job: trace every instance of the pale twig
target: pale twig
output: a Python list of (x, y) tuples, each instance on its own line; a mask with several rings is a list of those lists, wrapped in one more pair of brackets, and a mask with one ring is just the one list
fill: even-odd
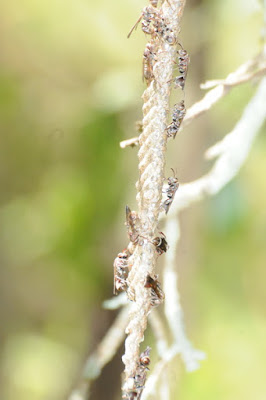
[[(154, 335), (156, 340), (157, 351), (160, 357), (164, 353), (168, 346), (167, 341), (167, 335), (165, 331), (163, 322), (157, 310), (153, 310), (153, 312), (149, 314), (149, 322)], [(125, 293), (122, 293), (118, 296), (110, 299), (103, 302), (103, 307), (106, 309), (110, 309), (112, 310), (117, 309), (129, 303)]]
[(117, 309), (129, 303), (126, 293), (124, 292), (125, 293), (120, 293), (119, 295), (110, 299), (106, 300), (102, 303), (103, 308), (111, 310)]
[(156, 385), (161, 375), (164, 371), (166, 367), (173, 359), (179, 352), (179, 348), (177, 345), (173, 345), (164, 353), (164, 357), (159, 361), (156, 364), (152, 372), (148, 378), (143, 392), (142, 395), (141, 400), (147, 400), (149, 396), (154, 395), (156, 395)]
[[(157, 352), (160, 358), (163, 358), (165, 353), (168, 349), (168, 344), (167, 335), (165, 331), (164, 324), (162, 320), (158, 311), (154, 310), (149, 316), (149, 322), (156, 340)], [(160, 390), (160, 396), (162, 400), (169, 400), (170, 393), (169, 388), (169, 381), (167, 371), (165, 370), (162, 377), (161, 381)]]
[[(132, 258), (133, 264), (128, 277), (128, 294), (134, 302), (130, 314), (130, 322), (126, 329), (128, 336), (125, 342), (125, 353), (122, 359), (125, 365), (125, 378), (123, 390), (127, 398), (134, 389), (134, 378), (137, 374), (139, 359), (139, 347), (143, 339), (147, 323), (147, 317), (151, 309), (150, 292), (144, 286), (147, 275), (154, 275), (157, 256), (155, 246), (150, 242), (157, 231), (164, 176), (165, 156), (167, 136), (165, 129), (167, 121), (167, 112), (169, 105), (170, 88), (169, 83), (172, 77), (174, 63), (176, 56), (176, 47), (169, 44), (165, 41), (159, 41), (158, 46), (157, 57), (153, 69), (154, 78), (143, 94), (144, 103), (143, 108), (143, 131), (140, 136), (139, 163), (139, 180), (137, 186), (138, 192), (137, 197), (141, 227), (141, 235), (144, 239), (142, 245), (138, 244)], [(163, 15), (167, 22), (167, 26), (177, 36), (180, 30), (180, 21), (185, 4), (185, 0), (172, 0), (171, 5), (167, 2), (163, 2), (162, 9)]]
[(170, 399), (170, 395), (169, 380), (170, 380), (168, 375), (167, 364), (162, 374), (160, 386), (160, 392), (159, 390), (161, 400), (168, 400)]
[(265, 74), (266, 70), (266, 60), (258, 58), (249, 61), (243, 64), (234, 72), (229, 74), (225, 79), (215, 80), (210, 80), (200, 85), (200, 89), (209, 89), (219, 85), (228, 86), (230, 87), (235, 86), (242, 84), (259, 77)]
[(149, 316), (149, 322), (156, 340), (157, 351), (159, 356), (162, 357), (166, 350), (167, 350), (168, 346), (167, 334), (166, 334), (163, 322), (157, 310), (153, 310), (153, 311)]
[[(170, 247), (166, 255), (166, 265), (164, 275), (165, 303), (165, 313), (173, 336), (175, 340), (175, 347), (181, 355), (188, 371), (195, 370), (198, 366), (198, 362), (204, 358), (204, 353), (194, 349), (185, 334), (183, 319), (183, 314), (177, 289), (177, 281), (178, 277), (175, 265), (177, 243), (178, 243), (180, 236), (179, 224), (176, 218), (176, 214), (194, 202), (201, 200), (206, 195), (214, 195), (220, 190), (235, 176), (246, 159), (249, 153), (252, 144), (256, 136), (266, 117), (266, 77), (261, 82), (256, 93), (245, 109), (239, 121), (233, 130), (220, 142), (208, 150), (207, 154), (209, 158), (220, 156), (209, 174), (193, 182), (182, 185), (169, 213), (172, 218), (168, 218), (165, 228), (165, 231)], [(160, 369), (160, 364), (151, 375), (155, 374), (155, 381)], [(154, 379), (152, 375), (150, 379)], [(144, 393), (146, 397), (146, 389)]]
[(135, 147), (139, 145), (139, 137), (133, 137), (133, 138), (125, 140), (120, 142), (120, 147), (123, 149), (127, 147)]
[[(157, 310), (153, 310), (153, 311), (149, 316), (149, 322), (153, 333), (155, 337), (158, 355), (162, 358), (167, 351), (168, 347), (167, 334), (166, 334), (163, 322)], [(103, 302), (103, 307), (107, 309), (116, 309), (128, 303), (128, 300), (124, 293), (122, 293), (118, 296), (110, 299)], [(162, 384), (160, 389), (160, 393), (162, 400), (166, 400), (169, 399), (169, 384), (168, 380), (167, 373), (164, 373), (162, 379)], [(69, 400), (75, 400), (73, 397)], [(77, 398), (77, 400), (81, 400), (81, 398)]]
[(247, 82), (256, 78), (258, 78), (266, 74), (266, 65), (254, 72), (250, 73), (248, 73), (238, 78), (239, 77), (229, 75), (227, 79), (223, 80), (212, 80), (208, 81), (203, 84), (200, 85), (201, 89), (209, 89), (219, 85), (230, 87), (236, 86)]
[[(163, 358), (168, 349), (168, 344), (167, 335), (165, 331), (164, 324), (162, 320), (158, 311), (154, 310), (149, 316), (149, 321), (154, 335), (156, 339), (156, 345), (158, 354), (160, 358)], [(162, 375), (160, 389), (160, 398), (163, 400), (169, 400), (170, 396), (168, 374), (167, 370), (164, 370)]]
[(236, 86), (244, 83), (260, 75), (265, 72), (265, 60), (259, 71), (251, 72), (247, 73), (250, 69), (256, 65), (260, 65), (260, 57), (256, 57), (256, 58), (247, 62), (242, 65), (234, 72), (229, 74), (228, 77), (217, 86), (212, 89), (198, 102), (188, 109), (186, 116), (183, 121), (182, 128), (186, 126), (196, 118), (207, 111), (216, 103), (223, 97), (228, 94), (231, 89)]
[[(207, 111), (222, 98), (230, 92), (232, 88), (247, 82), (251, 80), (259, 77), (266, 73), (265, 59), (262, 57), (257, 57), (243, 64), (234, 72), (229, 74), (228, 77), (223, 80), (209, 81), (201, 85), (201, 87), (206, 89), (215, 86), (213, 89), (209, 90), (201, 100), (193, 104), (187, 111), (186, 115), (180, 128), (180, 133), (184, 127), (188, 125), (196, 118)], [(133, 142), (136, 147), (138, 144), (138, 137), (126, 140), (120, 143), (120, 146), (123, 148), (132, 145)], [(258, 69), (254, 71), (250, 71), (251, 69), (257, 67)]]
[(124, 339), (125, 335), (125, 328), (128, 323), (129, 315), (129, 307), (125, 306), (119, 313), (112, 325), (96, 349), (88, 358), (86, 362), (81, 376), (80, 381), (76, 389), (70, 394), (69, 400), (88, 400), (89, 394), (90, 386), (93, 381), (98, 378), (104, 366), (113, 358)]
[[(154, 335), (156, 340), (157, 351), (160, 357), (168, 347), (167, 340), (167, 335), (165, 331), (163, 322), (157, 310), (153, 310), (149, 315), (148, 323), (149, 322)], [(106, 309), (117, 309), (129, 303), (125, 293), (122, 293), (116, 297), (110, 299), (103, 302), (103, 307)]]
[[(205, 354), (201, 351), (194, 349), (186, 336), (183, 321), (183, 313), (177, 288), (177, 272), (175, 266), (175, 256), (176, 248), (180, 235), (179, 225), (177, 219), (170, 219), (167, 223), (165, 230), (170, 245), (165, 262), (164, 280), (165, 300), (165, 313), (174, 341), (173, 345), (167, 349), (164, 345), (163, 350), (160, 354), (162, 358), (155, 366), (147, 380), (145, 388), (142, 395), (142, 400), (145, 400), (156, 393), (156, 385), (161, 375), (163, 375), (168, 364), (177, 354), (180, 354), (188, 371), (195, 371), (199, 366), (199, 362), (205, 358)], [(167, 381), (161, 384), (163, 384), (164, 393), (168, 393), (168, 383)]]
[(165, 229), (165, 233), (169, 240), (169, 249), (166, 254), (165, 263), (164, 276), (165, 304), (164, 311), (175, 343), (179, 348), (180, 355), (184, 362), (187, 371), (192, 372), (200, 367), (199, 362), (200, 361), (205, 359), (205, 354), (201, 351), (194, 349), (192, 345), (186, 336), (183, 318), (183, 312), (180, 301), (180, 297), (178, 291), (178, 275), (175, 262), (177, 246), (180, 236), (180, 230), (177, 218), (168, 218), (166, 224)]
[(234, 178), (245, 161), (248, 155), (254, 140), (266, 117), (266, 77), (260, 83), (254, 96), (246, 107), (240, 119), (234, 128), (229, 134), (225, 136), (223, 140), (212, 147), (206, 153), (207, 157), (210, 158), (219, 156), (209, 173), (200, 178), (195, 181), (185, 184), (180, 185), (180, 187), (168, 215), (173, 216), (182, 210), (186, 208), (191, 204), (201, 200), (208, 195), (213, 195), (217, 193), (229, 182)]

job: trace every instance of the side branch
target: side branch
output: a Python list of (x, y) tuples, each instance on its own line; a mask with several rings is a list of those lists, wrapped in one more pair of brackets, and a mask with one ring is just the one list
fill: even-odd
[(250, 72), (245, 71), (251, 64), (253, 65), (255, 61), (252, 60), (242, 65), (234, 72), (229, 74), (227, 78), (223, 80), (217, 81), (210, 81), (200, 87), (204, 88), (209, 88), (212, 82), (216, 86), (211, 90), (198, 102), (188, 109), (187, 113), (182, 126), (183, 128), (186, 126), (196, 118), (207, 111), (216, 103), (223, 97), (229, 93), (233, 87), (237, 86), (259, 77), (266, 73), (266, 61), (259, 64), (259, 68), (254, 71)]
[(165, 313), (174, 341), (173, 345), (165, 354), (161, 361), (156, 364), (152, 373), (148, 379), (141, 399), (145, 400), (155, 393), (156, 384), (167, 365), (173, 358), (176, 354), (180, 354), (186, 366), (187, 370), (192, 371), (198, 367), (198, 362), (204, 359), (204, 353), (194, 349), (185, 334), (182, 309), (177, 288), (177, 277), (175, 263), (176, 248), (180, 235), (179, 224), (176, 219), (179, 212), (193, 203), (200, 200), (208, 195), (214, 195), (224, 187), (237, 173), (248, 156), (252, 144), (266, 117), (266, 77), (261, 82), (255, 95), (245, 109), (241, 118), (233, 130), (220, 142), (208, 150), (206, 154), (208, 158), (219, 157), (211, 171), (203, 177), (193, 182), (182, 185), (169, 213), (171, 218), (167, 219), (165, 231), (169, 239), (170, 248), (166, 255), (166, 265), (164, 275), (165, 299)]
[(169, 237), (169, 250), (166, 255), (164, 273), (165, 303), (165, 313), (174, 342), (178, 349), (187, 371), (190, 372), (194, 371), (200, 367), (199, 361), (205, 360), (205, 354), (201, 351), (193, 348), (185, 333), (185, 327), (183, 317), (183, 311), (181, 305), (178, 289), (178, 276), (175, 262), (176, 258), (177, 244), (180, 237), (180, 230), (177, 218), (168, 218), (165, 228), (165, 232)]
[(122, 343), (124, 339), (125, 335), (125, 328), (128, 323), (129, 315), (129, 307), (125, 305), (119, 313), (114, 322), (100, 343), (95, 351), (88, 358), (85, 364), (80, 380), (76, 389), (70, 395), (68, 400), (89, 400), (89, 392), (91, 383), (100, 375), (103, 368), (115, 355), (119, 347)]
[(255, 138), (259, 131), (266, 117), (266, 78), (264, 78), (259, 85), (256, 93), (245, 109), (240, 119), (233, 130), (225, 136), (223, 140), (209, 149), (206, 154), (208, 159), (219, 156), (213, 167), (209, 173), (193, 182), (181, 185), (176, 200), (173, 204), (169, 214), (173, 216), (193, 203), (198, 201), (208, 195), (213, 195), (217, 193), (229, 182), (234, 178), (245, 161)]
[[(212, 89), (207, 92), (202, 99), (195, 103), (188, 109), (180, 129), (180, 133), (185, 126), (189, 125), (193, 120), (206, 112), (221, 99), (229, 93), (231, 89), (237, 86), (260, 77), (266, 73), (266, 61), (264, 56), (262, 55), (241, 65), (237, 70), (231, 73), (223, 80), (208, 81), (200, 87), (204, 89)], [(139, 145), (139, 137), (135, 137), (120, 142), (120, 147), (124, 149), (129, 146), (134, 147)]]

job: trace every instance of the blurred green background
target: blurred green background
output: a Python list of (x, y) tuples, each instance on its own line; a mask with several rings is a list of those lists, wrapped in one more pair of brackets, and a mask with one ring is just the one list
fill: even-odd
[[(136, 120), (141, 119), (141, 94), (144, 88), (141, 78), (142, 53), (146, 40), (139, 27), (129, 40), (125, 37), (146, 4), (139, 0), (115, 1), (53, 0), (0, 2), (0, 124), (1, 134), (0, 157), (0, 221), (1, 227), (0, 250), (1, 265), (0, 302), (1, 329), (0, 398), (4, 400), (64, 400), (74, 386), (85, 358), (104, 335), (116, 313), (101, 310), (101, 301), (112, 296), (112, 264), (115, 256), (127, 243), (124, 221), (124, 204), (135, 207), (135, 183), (137, 179), (137, 149), (119, 149), (119, 141), (136, 135), (134, 128)], [(182, 236), (178, 256), (179, 280), (188, 334), (194, 344), (209, 355), (199, 371), (187, 375), (179, 359), (173, 361), (170, 371), (172, 397), (184, 400), (204, 399), (229, 400), (266, 400), (266, 362), (266, 293), (265, 289), (266, 271), (266, 179), (266, 143), (264, 126), (240, 175), (216, 197), (185, 211), (182, 215)], [(182, 24), (181, 40), (191, 57), (186, 96), (187, 108), (204, 95), (198, 85), (207, 79), (222, 78), (260, 51), (263, 17), (259, 1), (201, 0), (188, 1)], [(207, 114), (194, 122), (168, 146), (166, 177), (170, 174), (170, 168), (177, 168), (179, 180), (185, 182), (195, 179), (208, 170), (212, 164), (203, 160), (204, 151), (232, 129), (255, 90), (255, 85), (247, 84), (236, 88)], [(92, 399), (120, 399), (120, 375), (122, 371), (121, 348), (118, 357), (104, 371), (102, 378), (93, 386)]]

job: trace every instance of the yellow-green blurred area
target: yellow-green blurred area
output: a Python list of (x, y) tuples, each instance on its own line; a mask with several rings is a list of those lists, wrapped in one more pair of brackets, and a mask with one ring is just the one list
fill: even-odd
[[(6, 0), (0, 4), (0, 181), (0, 222), (1, 226), (0, 253), (1, 264), (0, 307), (1, 329), (0, 400), (64, 400), (74, 386), (86, 356), (93, 350), (113, 320), (116, 313), (102, 310), (101, 301), (112, 296), (113, 258), (128, 244), (124, 223), (125, 203), (135, 209), (135, 183), (137, 179), (137, 149), (119, 149), (119, 141), (136, 135), (135, 121), (141, 119), (142, 67), (142, 54), (146, 39), (139, 26), (128, 41), (127, 34), (138, 18), (141, 10), (148, 3), (138, 0), (115, 1), (63, 0)], [(208, 354), (199, 371), (187, 375), (178, 357), (168, 368), (173, 399), (266, 400), (266, 289), (266, 208), (266, 142), (264, 125), (239, 176), (217, 196), (191, 208), (182, 214), (182, 234), (177, 263), (180, 290), (188, 334), (194, 344)], [(260, 2), (248, 0), (194, 0), (188, 1), (182, 24), (181, 41), (191, 56), (186, 95), (187, 108), (203, 96), (198, 84), (208, 79), (222, 78), (260, 51), (263, 16)], [(210, 169), (212, 163), (204, 161), (203, 152), (232, 129), (255, 90), (255, 84), (250, 83), (236, 88), (207, 114), (194, 122), (168, 146), (166, 177), (176, 168), (180, 182), (192, 181)], [(93, 400), (120, 398), (120, 374), (122, 370), (122, 347), (116, 360), (104, 370), (103, 377), (93, 388)], [(177, 91), (172, 96), (175, 102)]]

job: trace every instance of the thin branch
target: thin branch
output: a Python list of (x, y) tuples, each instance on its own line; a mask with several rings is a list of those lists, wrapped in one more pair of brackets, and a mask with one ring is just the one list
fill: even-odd
[(129, 303), (126, 293), (120, 293), (119, 295), (110, 299), (106, 300), (102, 303), (103, 308), (111, 310), (117, 309)]
[(179, 347), (175, 345), (173, 345), (165, 352), (164, 356), (161, 360), (157, 362), (152, 372), (148, 378), (145, 387), (143, 391), (141, 400), (146, 400), (150, 397), (148, 396), (156, 395), (156, 386), (159, 379), (161, 375), (164, 371), (166, 367), (173, 359), (179, 352)]
[(182, 129), (186, 126), (196, 118), (207, 111), (224, 96), (229, 93), (232, 88), (238, 85), (242, 84), (263, 74), (265, 74), (265, 59), (258, 71), (252, 72), (247, 73), (251, 68), (260, 65), (260, 57), (256, 57), (256, 58), (247, 62), (242, 65), (235, 71), (229, 74), (227, 78), (220, 83), (220, 84), (211, 90), (198, 102), (188, 109), (187, 113), (182, 125)]
[[(168, 346), (167, 335), (165, 331), (163, 322), (158, 311), (154, 310), (149, 316), (149, 322), (154, 335), (156, 340), (157, 351), (160, 357), (167, 350)], [(103, 307), (107, 309), (117, 309), (129, 303), (125, 293), (122, 293), (118, 296), (110, 299), (103, 302)]]
[(226, 86), (230, 86), (230, 87), (239, 85), (264, 75), (266, 71), (266, 60), (257, 57), (243, 64), (234, 72), (229, 74), (225, 79), (217, 80), (210, 80), (200, 85), (200, 89), (210, 89), (216, 86), (221, 85)]
[[(266, 117), (266, 77), (261, 82), (256, 93), (245, 109), (241, 118), (233, 130), (220, 142), (208, 150), (207, 154), (209, 158), (213, 157), (220, 156), (216, 162), (210, 173), (194, 182), (182, 185), (169, 213), (172, 218), (168, 218), (165, 228), (165, 232), (169, 240), (170, 247), (166, 255), (166, 265), (164, 275), (165, 301), (165, 313), (173, 336), (175, 340), (174, 347), (176, 353), (180, 353), (186, 366), (187, 370), (192, 371), (199, 367), (198, 361), (204, 359), (204, 353), (194, 349), (186, 336), (183, 321), (183, 314), (177, 289), (177, 281), (178, 277), (175, 264), (177, 244), (180, 237), (180, 233), (179, 224), (176, 218), (176, 214), (194, 202), (201, 200), (204, 196), (216, 194), (220, 190), (235, 176), (246, 159), (248, 155), (253, 142)], [(143, 399), (146, 399), (155, 389), (155, 385), (164, 367), (172, 358), (171, 356), (168, 360), (164, 359), (155, 367), (147, 382), (146, 388), (143, 393)]]
[(164, 278), (165, 300), (165, 306), (164, 308), (166, 317), (175, 343), (178, 348), (185, 365), (187, 371), (192, 372), (200, 367), (199, 361), (205, 360), (205, 354), (201, 351), (194, 349), (186, 335), (183, 317), (183, 312), (180, 301), (180, 297), (178, 291), (178, 275), (175, 263), (177, 246), (180, 236), (180, 230), (177, 218), (169, 218), (166, 223), (165, 232), (169, 240), (169, 249), (166, 255), (165, 261)]
[(139, 146), (139, 137), (133, 137), (133, 138), (125, 140), (120, 142), (120, 147), (123, 149), (127, 147), (134, 147)]
[(169, 400), (170, 398), (169, 377), (168, 373), (167, 366), (166, 366), (162, 374), (160, 388), (160, 396), (161, 400)]
[(167, 336), (165, 331), (163, 322), (157, 310), (153, 310), (153, 311), (149, 316), (149, 322), (151, 326), (154, 335), (156, 339), (156, 343), (158, 355), (162, 358), (165, 351), (166, 351), (168, 347), (168, 343)]
[[(158, 311), (157, 310), (153, 310), (149, 317), (149, 320), (151, 327), (156, 339), (156, 345), (158, 354), (162, 359), (165, 353), (168, 349), (168, 343), (167, 336), (165, 331), (163, 322)], [(169, 400), (170, 398), (169, 382), (168, 375), (168, 371), (164, 370), (161, 381), (160, 390), (160, 398), (163, 400)]]
[(217, 193), (228, 183), (234, 178), (245, 161), (255, 138), (259, 131), (266, 117), (266, 77), (260, 83), (254, 96), (246, 107), (239, 121), (231, 132), (220, 142), (208, 150), (206, 154), (208, 158), (219, 156), (209, 173), (193, 182), (181, 185), (170, 210), (169, 215), (173, 216), (182, 210), (186, 208), (191, 204), (201, 200), (208, 195), (213, 195)]
[(69, 400), (88, 400), (89, 396), (89, 392), (91, 384), (94, 380), (98, 378), (103, 368), (107, 363), (111, 361), (124, 339), (125, 335), (125, 328), (128, 323), (129, 315), (129, 307), (125, 306), (120, 312), (97, 348), (88, 358), (86, 362), (77, 388), (73, 391), (69, 397)]
[[(201, 100), (193, 104), (187, 111), (179, 132), (181, 132), (185, 126), (189, 125), (193, 120), (206, 112), (222, 98), (230, 92), (232, 88), (245, 83), (256, 78), (258, 78), (266, 73), (265, 56), (259, 54), (259, 56), (243, 64), (235, 71), (231, 73), (223, 80), (208, 81), (200, 87), (206, 89), (215, 86), (213, 89), (208, 91)], [(136, 137), (120, 142), (120, 147), (125, 148), (133, 145), (138, 147), (140, 138)], [(251, 71), (252, 68), (258, 68), (257, 70)]]
[[(168, 349), (164, 346), (163, 351), (159, 353), (161, 355), (161, 359), (155, 366), (147, 380), (142, 396), (142, 400), (146, 400), (149, 397), (156, 394), (156, 385), (159, 379), (164, 373), (167, 366), (177, 354), (180, 354), (185, 364), (186, 368), (189, 372), (196, 370), (199, 366), (199, 361), (205, 359), (205, 354), (201, 351), (194, 349), (186, 336), (183, 320), (183, 313), (177, 288), (177, 272), (175, 266), (175, 258), (176, 248), (180, 235), (179, 225), (177, 220), (172, 218), (167, 223), (165, 229), (170, 245), (165, 262), (164, 278), (165, 300), (165, 313), (174, 341), (173, 345)], [(164, 388), (168, 394), (167, 381)]]

